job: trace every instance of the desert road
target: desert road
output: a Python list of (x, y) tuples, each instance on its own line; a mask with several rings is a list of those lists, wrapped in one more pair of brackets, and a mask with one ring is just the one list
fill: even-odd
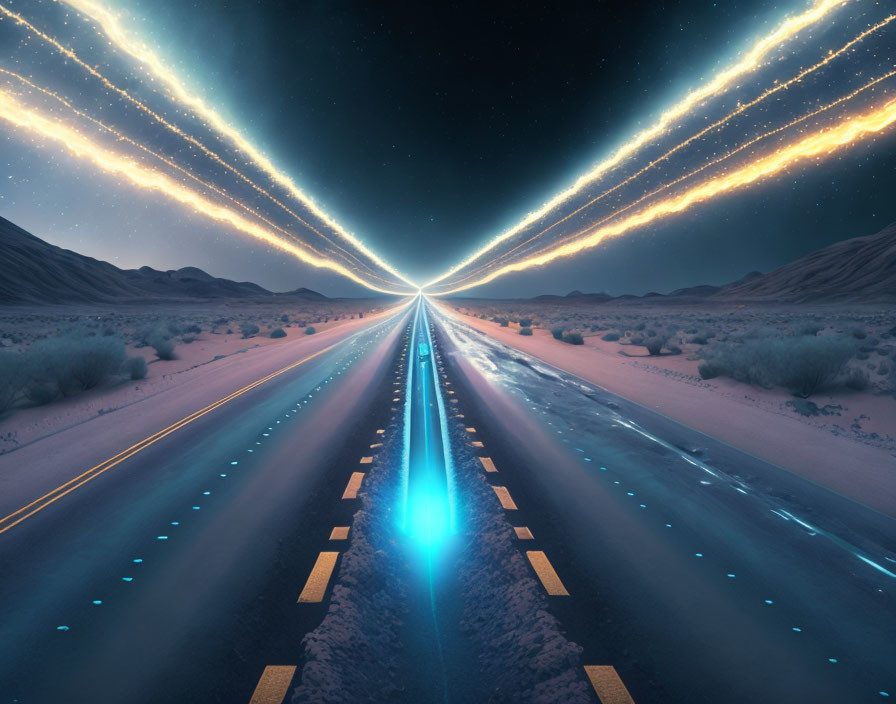
[[(52, 439), (9, 453), (0, 464), (0, 703), (89, 702), (281, 702), (302, 679), (303, 637), (321, 624), (342, 574), (344, 545), (351, 543), (360, 501), (381, 462), (397, 466), (399, 503), (388, 519), (425, 544), (428, 561), (442, 536), (461, 535), (476, 499), (465, 494), (463, 452), (479, 458), (475, 471), (505, 526), (516, 527), (514, 547), (542, 601), (581, 653), (573, 664), (587, 700), (608, 703), (884, 702), (896, 694), (896, 521), (508, 348), (467, 327), (441, 307), (418, 300), (353, 332), (316, 341), (257, 384), (206, 388), (204, 401), (170, 424), (148, 426), (137, 409), (124, 409), (73, 428), (70, 453)], [(448, 592), (468, 576), (506, 568), (497, 560), (471, 571), (461, 564), (427, 594), (401, 593), (411, 618), (431, 618), (405, 661), (418, 663), (413, 681), (433, 684), (366, 701), (478, 701), (472, 686), (489, 667), (476, 652), (476, 635), (438, 619), (436, 605), (457, 602)], [(447, 548), (440, 561), (465, 559), (477, 553)], [(389, 591), (391, 584), (350, 584), (351, 588)], [(529, 701), (553, 701), (544, 688)], [(522, 701), (495, 693), (490, 701)]]

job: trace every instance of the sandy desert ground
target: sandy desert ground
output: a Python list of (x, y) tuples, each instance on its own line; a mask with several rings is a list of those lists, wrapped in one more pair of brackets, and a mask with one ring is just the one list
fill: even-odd
[[(54, 394), (50, 399), (32, 399), (26, 382), (19, 388), (5, 412), (0, 415), (0, 455), (98, 416), (132, 405), (177, 386), (189, 384), (220, 368), (229, 367), (223, 372), (235, 389), (294, 357), (298, 358), (312, 340), (352, 331), (396, 306), (396, 301), (381, 299), (265, 303), (238, 301), (207, 303), (173, 303), (61, 306), (11, 306), (0, 309), (0, 362), (19, 356), (28, 362), (41, 345), (59, 346), (62, 351), (69, 340), (106, 338), (124, 343), (127, 359), (145, 359), (145, 377), (133, 379), (127, 369), (107, 375), (97, 387), (87, 389), (75, 388), (71, 395)], [(11, 383), (2, 374), (1, 383)]]
[[(633, 304), (598, 305), (565, 301), (501, 301), (459, 300), (442, 303), (442, 308), (495, 338), (588, 381), (728, 443), (882, 510), (881, 497), (892, 494), (896, 457), (896, 316), (890, 309), (831, 306), (681, 306)], [(781, 386), (741, 381), (722, 375), (704, 378), (699, 370), (717, 349), (784, 339), (783, 346), (771, 354), (787, 355), (790, 341), (811, 335), (810, 345), (838, 340), (847, 342), (848, 360), (836, 374), (804, 398)], [(660, 354), (651, 355), (644, 345), (651, 336), (664, 339)], [(562, 341), (563, 334), (581, 334), (581, 345)], [(521, 322), (530, 323), (531, 335), (520, 334)], [(551, 332), (565, 330), (558, 341)]]

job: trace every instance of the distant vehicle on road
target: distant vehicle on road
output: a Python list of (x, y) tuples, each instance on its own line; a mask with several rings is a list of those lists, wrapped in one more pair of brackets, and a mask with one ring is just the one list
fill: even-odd
[(418, 356), (421, 363), (425, 362), (429, 360), (431, 355), (429, 347), (427, 343), (421, 342), (418, 346)]

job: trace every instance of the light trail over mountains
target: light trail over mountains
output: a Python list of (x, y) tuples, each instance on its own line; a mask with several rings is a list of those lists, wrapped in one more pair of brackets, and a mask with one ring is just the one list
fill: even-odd
[[(890, 126), (888, 97), (892, 94), (894, 64), (887, 48), (892, 45), (894, 16), (871, 4), (851, 3), (846, 10), (827, 16), (842, 5), (817, 3), (811, 12), (789, 20), (754, 46), (747, 56), (687, 96), (650, 128), (644, 130), (569, 188), (471, 256), (423, 286), (429, 294), (451, 294), (488, 283), (508, 273), (523, 271), (594, 247), (608, 237), (618, 236), (746, 185), (772, 177), (809, 158), (822, 156), (882, 132)], [(834, 21), (831, 27), (817, 27), (819, 37), (806, 28), (823, 18)], [(707, 169), (710, 177), (697, 185), (683, 183)], [(621, 220), (621, 215), (646, 202), (647, 208)], [(662, 202), (652, 199), (682, 184)], [(768, 59), (760, 64), (756, 52)]]
[[(126, 176), (134, 186), (150, 187), (192, 207), (194, 212), (228, 222), (238, 230), (291, 254), (310, 265), (329, 269), (377, 292), (404, 294), (416, 290), (416, 285), (395, 270), (330, 217), (285, 174), (275, 169), (270, 161), (196, 96), (192, 96), (174, 73), (165, 69), (159, 59), (145, 46), (135, 55), (137, 43), (126, 41), (112, 13), (96, 3), (85, 3), (78, 10), (91, 13), (110, 34), (114, 47), (152, 67), (153, 74), (142, 77), (150, 95), (145, 98), (124, 87), (21, 14), (0, 3), (0, 16), (26, 35), (20, 42), (36, 39), (38, 44), (98, 82), (102, 94), (187, 144), (175, 146), (176, 153), (162, 155), (160, 147), (124, 134), (127, 128), (110, 125), (108, 116), (102, 122), (89, 110), (74, 107), (74, 97), (65, 96), (18, 73), (4, 69), (3, 75), (31, 88), (26, 98), (50, 98), (69, 109), (67, 115), (89, 123), (157, 160), (148, 176), (146, 167), (136, 165), (128, 154), (112, 152), (80, 132), (76, 122), (62, 122), (43, 102), (27, 107), (5, 90), (0, 99), (7, 124), (60, 141), (65, 134), (73, 139), (66, 143), (70, 155), (88, 159), (106, 171)], [(192, 194), (179, 183), (183, 175), (204, 184), (209, 191), (238, 205), (250, 218), (237, 214), (210, 201), (211, 194)], [(245, 201), (260, 198), (271, 208), (267, 215), (260, 214), (256, 205)], [(170, 95), (160, 96), (154, 87), (155, 78), (161, 78)], [(171, 116), (172, 106), (177, 115), (197, 124), (193, 127), (180, 126), (183, 121)], [(237, 154), (226, 155), (227, 139), (237, 147)], [(248, 166), (258, 168), (260, 175), (247, 175)], [(249, 199), (238, 195), (247, 185), (250, 190)], [(167, 175), (157, 169), (174, 169), (175, 175)], [(259, 183), (262, 177), (273, 181), (269, 186)], [(150, 106), (161, 98), (165, 107)], [(279, 225), (272, 222), (272, 217), (284, 219)], [(271, 192), (276, 188), (286, 191), (281, 195)], [(202, 158), (201, 164), (185, 163)], [(234, 166), (247, 156), (247, 163)], [(265, 226), (253, 222), (257, 217)]]

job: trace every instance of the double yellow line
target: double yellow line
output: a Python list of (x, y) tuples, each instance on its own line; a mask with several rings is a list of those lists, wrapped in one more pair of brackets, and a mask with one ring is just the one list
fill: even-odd
[(0, 520), (0, 535), (26, 519), (88, 482), (155, 443), (227, 403), (261, 385), (329, 351), (347, 340), (341, 340), (260, 379), (212, 403), (138, 442), (114, 456), (91, 468), (16, 511)]

